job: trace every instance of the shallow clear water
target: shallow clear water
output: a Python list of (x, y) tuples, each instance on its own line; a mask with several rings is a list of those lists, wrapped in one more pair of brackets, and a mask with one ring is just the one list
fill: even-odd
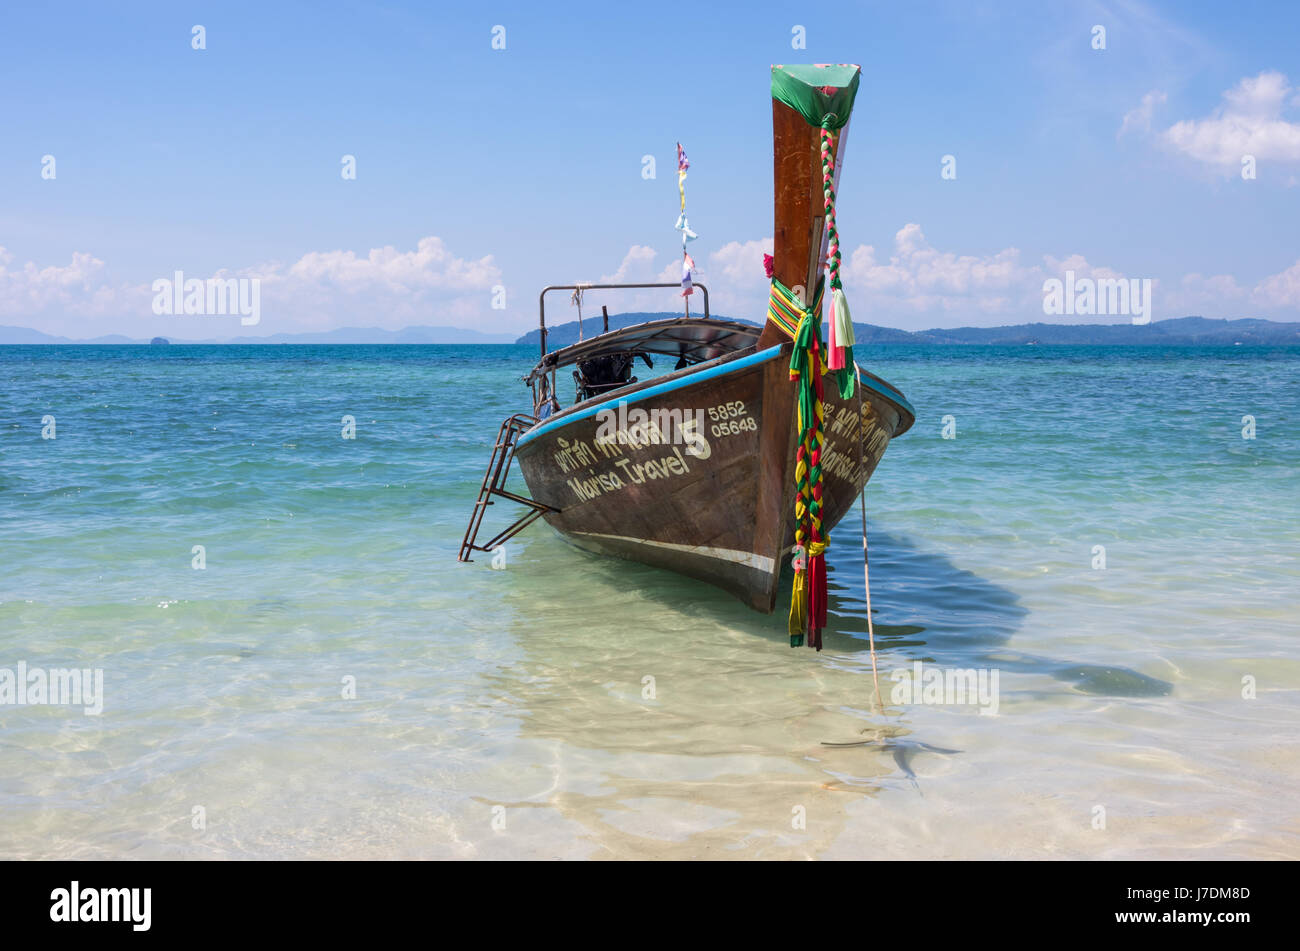
[[(0, 705), (0, 857), (1300, 857), (1300, 662), (1295, 657), (1300, 579), (1300, 349), (885, 348), (860, 356), (918, 407), (917, 427), (890, 447), (867, 492), (873, 608), (885, 712), (874, 712), (857, 513), (838, 528), (829, 557), (833, 615), (824, 653), (787, 647), (782, 616), (760, 617), (703, 583), (573, 550), (541, 524), (507, 546), (505, 569), (454, 560), (499, 421), (527, 404), (520, 378), (535, 354), (527, 347), (0, 347), (0, 666), (103, 668), (103, 715), (65, 706)], [(891, 673), (919, 661), (935, 668), (998, 672), (997, 715), (970, 704), (893, 702)], [(341, 439), (342, 416), (356, 417), (356, 439)], [(1257, 439), (1241, 438), (1245, 414), (1257, 418)], [(56, 439), (41, 439), (44, 415), (55, 416)], [(955, 417), (956, 439), (941, 438), (944, 415)], [(193, 546), (205, 546), (206, 569), (192, 568)]]

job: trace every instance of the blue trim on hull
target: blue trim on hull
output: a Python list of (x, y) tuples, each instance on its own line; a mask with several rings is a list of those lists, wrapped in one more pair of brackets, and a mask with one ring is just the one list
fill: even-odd
[[(782, 347), (772, 346), (747, 357), (716, 365), (685, 376), (633, 392), (620, 399), (609, 399), (578, 412), (566, 415), (540, 424), (519, 438), (516, 444), (517, 448), (547, 432), (596, 415), (603, 409), (623, 401), (630, 403), (671, 392), (699, 382), (757, 365), (773, 359), (782, 353)], [(909, 402), (900, 394), (887, 387), (883, 387), (867, 377), (862, 377), (862, 384), (897, 404), (915, 419), (915, 411)]]

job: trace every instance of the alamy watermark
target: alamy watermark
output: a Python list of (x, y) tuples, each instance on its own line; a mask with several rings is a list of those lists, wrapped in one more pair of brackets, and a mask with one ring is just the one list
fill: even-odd
[(996, 715), (999, 707), (999, 669), (967, 669), (927, 667), (917, 660), (911, 668), (898, 668), (889, 675), (895, 683), (890, 695), (891, 704), (949, 705), (977, 705), (981, 715)]
[(154, 315), (188, 315), (211, 316), (239, 315), (243, 326), (257, 325), (260, 321), (260, 278), (235, 278), (185, 279), (182, 271), (175, 271), (172, 279), (160, 278), (152, 282), (153, 299), (152, 308)]
[(28, 667), (25, 661), (20, 661), (15, 668), (0, 668), (0, 705), (58, 705), (82, 706), (84, 715), (97, 716), (102, 713), (104, 700), (103, 669), (53, 668)]
[(616, 406), (599, 410), (596, 415), (598, 426), (594, 437), (596, 444), (627, 446), (638, 449), (653, 445), (684, 445), (688, 454), (707, 459), (711, 453), (708, 442), (701, 435), (705, 430), (707, 411), (702, 409), (658, 408), (647, 410), (640, 408), (629, 409), (627, 402), (620, 400)]
[(50, 894), (51, 906), (49, 914), (50, 920), (57, 923), (91, 922), (96, 923), (129, 923), (136, 932), (149, 931), (151, 926), (151, 888), (105, 888), (83, 887), (78, 880), (73, 880), (68, 888), (56, 888)]
[(1151, 300), (1151, 279), (1099, 278), (1076, 278), (1074, 270), (1067, 270), (1064, 281), (1052, 277), (1043, 282), (1043, 312), (1048, 315), (1118, 315), (1131, 316), (1133, 325), (1144, 325), (1150, 322), (1152, 313)]

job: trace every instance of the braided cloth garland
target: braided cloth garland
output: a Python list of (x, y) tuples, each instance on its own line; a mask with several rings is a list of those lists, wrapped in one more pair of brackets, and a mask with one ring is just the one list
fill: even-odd
[(828, 242), (827, 264), (832, 299), (831, 308), (828, 368), (838, 372), (838, 385), (842, 399), (848, 399), (854, 394), (855, 377), (848, 369), (854, 365), (852, 351), (855, 341), (851, 318), (840, 280), (841, 255), (839, 236), (836, 223), (834, 181), (835, 164), (833, 156), (836, 137), (829, 126), (835, 118), (833, 113), (824, 117), (820, 131), (820, 137), (823, 183), (824, 215)]
[[(772, 281), (768, 321), (793, 338), (790, 374), (798, 389), (798, 437), (795, 462), (795, 545), (793, 559), (795, 574), (789, 622), (791, 647), (804, 643), (821, 650), (827, 611), (825, 551), (830, 541), (824, 523), (822, 455), (824, 451), (824, 374), (833, 371), (841, 398), (847, 399), (855, 393), (852, 322), (840, 282), (841, 248), (835, 214), (835, 154), (838, 138), (849, 119), (860, 81), (860, 68), (852, 64), (774, 65), (772, 69), (772, 99), (795, 112), (818, 131), (822, 176), (824, 237), (828, 251), (824, 264), (830, 281), (819, 281), (812, 308), (797, 300), (775, 277), (774, 262), (765, 254), (765, 268)], [(821, 308), (823, 288), (830, 283), (830, 332), (826, 345), (821, 338)]]
[[(852, 350), (854, 339), (851, 320), (840, 277), (842, 258), (835, 214), (833, 113), (825, 116), (820, 129), (824, 215), (828, 246), (826, 264), (830, 281), (819, 283), (811, 306), (806, 306), (773, 276), (767, 317), (794, 340), (789, 377), (798, 384), (798, 444), (795, 463), (795, 544), (793, 563), (795, 570), (788, 629), (792, 648), (803, 645), (806, 631), (808, 646), (822, 650), (821, 632), (827, 625), (827, 580), (824, 554), (831, 538), (823, 531), (824, 483), (821, 460), (824, 444), (824, 374), (835, 370), (838, 393), (846, 400), (855, 393)], [(821, 310), (826, 282), (830, 285), (832, 297), (829, 346), (824, 345), (820, 337)]]
[(827, 585), (824, 552), (830, 540), (822, 531), (823, 489), (821, 458), (824, 442), (824, 394), (819, 312), (806, 309), (796, 332), (789, 374), (798, 384), (798, 445), (795, 462), (795, 574), (788, 628), (792, 647), (802, 646), (807, 629), (809, 646), (821, 650), (821, 629), (826, 626)]
[(792, 339), (796, 337), (801, 322), (806, 311), (811, 310), (820, 318), (825, 286), (824, 282), (819, 282), (814, 295), (814, 299), (810, 305), (805, 305), (800, 298), (773, 277), (771, 284), (768, 312), (768, 318), (774, 322)]
[(827, 252), (826, 261), (831, 277), (831, 290), (842, 286), (840, 282), (840, 231), (835, 228), (835, 159), (831, 156), (835, 145), (835, 137), (828, 125), (832, 117), (828, 115), (822, 122), (822, 199), (826, 215)]
[(823, 483), (821, 460), (824, 442), (824, 387), (822, 378), (828, 371), (821, 334), (821, 312), (825, 282), (819, 282), (811, 305), (807, 305), (773, 276), (768, 311), (769, 319), (792, 337), (794, 342), (789, 370), (791, 379), (798, 387), (797, 421), (798, 437), (795, 465), (795, 573), (788, 630), (792, 647), (802, 646), (807, 630), (809, 646), (821, 650), (821, 629), (826, 626), (827, 583), (824, 554), (830, 539), (822, 533)]
[(835, 197), (833, 184), (834, 168), (833, 152), (834, 146), (834, 136), (829, 126), (834, 114), (828, 114), (824, 120), (820, 129), (821, 160), (822, 164), (825, 223), (828, 239), (828, 248), (827, 263), (832, 291), (842, 287), (840, 276), (841, 257), (834, 205)]

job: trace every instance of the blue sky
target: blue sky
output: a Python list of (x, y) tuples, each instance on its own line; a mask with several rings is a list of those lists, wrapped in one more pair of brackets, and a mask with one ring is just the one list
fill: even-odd
[[(780, 62), (858, 62), (864, 70), (838, 198), (847, 292), (857, 320), (911, 329), (1042, 320), (1042, 281), (1065, 273), (1152, 279), (1155, 316), (1300, 316), (1300, 4), (986, 3), (686, 4), (485, 4), (116, 4), (10, 5), (0, 29), (0, 79), (6, 92), (0, 161), (0, 322), (80, 337), (109, 333), (204, 337), (362, 326), (449, 324), (507, 333), (534, 327), (537, 291), (547, 283), (676, 275), (674, 143), (682, 140), (693, 162), (687, 186), (695, 255), (719, 313), (760, 320), (766, 295), (760, 255), (772, 232), (769, 64)], [(241, 329), (237, 318), (155, 316), (149, 284), (180, 269), (186, 277), (247, 276), (262, 281), (261, 324)], [(679, 306), (668, 292), (626, 302), (663, 311)], [(1256, 178), (1242, 178), (1243, 150), (1256, 152)], [(356, 156), (356, 180), (341, 178), (342, 156)], [(191, 48), (193, 25), (205, 27), (206, 50)], [(940, 177), (943, 155), (955, 157), (956, 179)], [(642, 178), (643, 155), (656, 157), (656, 178)], [(496, 25), (505, 27), (505, 50), (491, 48)], [(805, 30), (806, 50), (791, 48), (795, 26)], [(1105, 26), (1106, 49), (1092, 48), (1096, 25)], [(41, 177), (45, 155), (54, 156), (54, 178)], [(496, 287), (505, 287), (505, 308), (492, 307)]]

